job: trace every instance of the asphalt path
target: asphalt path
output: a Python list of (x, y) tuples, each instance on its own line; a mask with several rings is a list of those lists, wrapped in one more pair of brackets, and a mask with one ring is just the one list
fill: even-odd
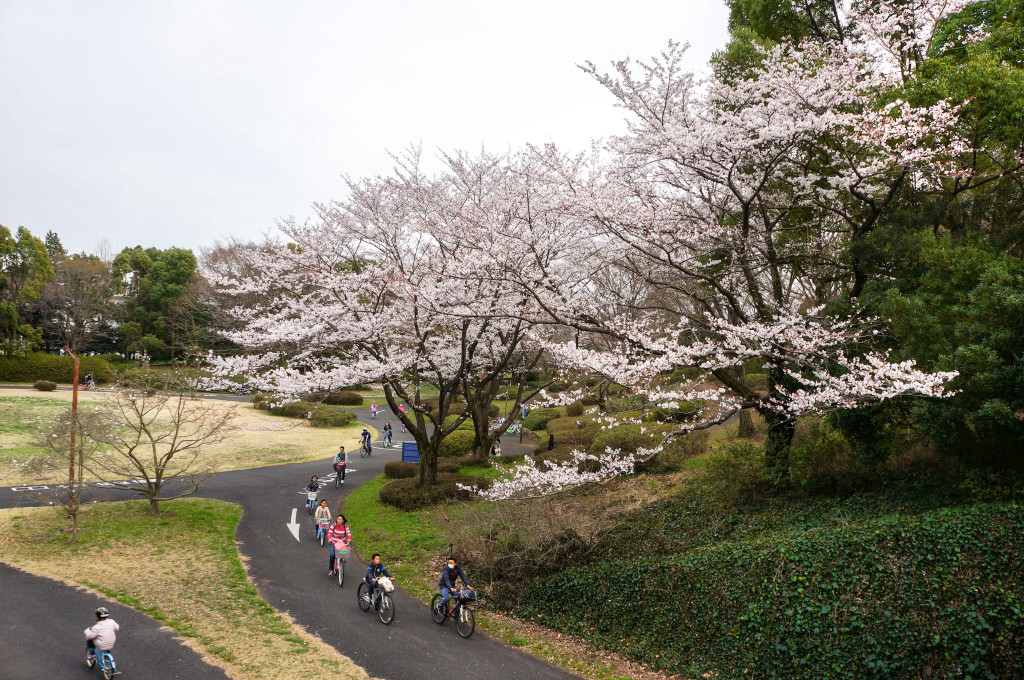
[(0, 669), (0, 678), (59, 678), (68, 680), (100, 677), (99, 670), (87, 668), (84, 662), (86, 653), (84, 629), (95, 622), (93, 611), (100, 606), (106, 606), (121, 628), (113, 652), (122, 679), (174, 680), (187, 678), (226, 679), (227, 675), (219, 668), (206, 664), (197, 653), (182, 644), (179, 637), (150, 618), (132, 609), (49, 579), (34, 576), (0, 563), (0, 608), (3, 612), (4, 651)]
[[(325, 452), (324, 460), (221, 473), (204, 483), (199, 495), (239, 503), (245, 510), (236, 532), (241, 552), (249, 558), (248, 570), (263, 598), (280, 611), (289, 613), (297, 622), (367, 670), (370, 675), (391, 680), (418, 680), (436, 675), (446, 666), (461, 676), (564, 680), (576, 677), (476, 632), (468, 641), (459, 637), (451, 620), (440, 626), (430, 618), (429, 607), (406, 595), (400, 587), (392, 594), (397, 614), (391, 626), (384, 626), (373, 610), (363, 613), (357, 606), (355, 593), (367, 565), (354, 556), (348, 562), (344, 587), (339, 587), (335, 578), (327, 577), (327, 549), (314, 540), (312, 519), (305, 508), (304, 486), (314, 473), (327, 482), (319, 495), (335, 511), (341, 498), (358, 485), (382, 473), (385, 463), (401, 459), (401, 441), (412, 439), (400, 432), (397, 419), (386, 409), (372, 421), (368, 409), (356, 409), (359, 419), (379, 430), (388, 419), (395, 429), (395, 444), (388, 450), (375, 441), (371, 458), (360, 458), (358, 451), (350, 452), (346, 483), (336, 490), (331, 466), (334, 451)], [(0, 488), (0, 507), (37, 504), (40, 497), (33, 491), (17, 492)], [(93, 491), (85, 500), (99, 500), (130, 497), (122, 491)], [(373, 554), (375, 546), (354, 545), (363, 558)], [(289, 528), (294, 510), (299, 527), (297, 541)], [(514, 447), (510, 437), (504, 447), (509, 454)]]

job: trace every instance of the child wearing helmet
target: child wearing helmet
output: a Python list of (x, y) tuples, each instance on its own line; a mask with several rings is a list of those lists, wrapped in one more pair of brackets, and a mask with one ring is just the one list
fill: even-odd
[(117, 622), (111, 618), (108, 609), (100, 606), (94, 613), (98, 622), (84, 631), (87, 641), (87, 662), (96, 658), (97, 650), (104, 651), (112, 651), (116, 638), (116, 632), (120, 630)]

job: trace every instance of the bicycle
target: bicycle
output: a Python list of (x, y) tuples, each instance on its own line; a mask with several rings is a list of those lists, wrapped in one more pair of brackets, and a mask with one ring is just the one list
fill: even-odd
[(341, 483), (343, 483), (342, 476), (342, 472), (346, 464), (343, 463), (335, 467), (335, 476), (334, 480), (335, 488), (339, 488)]
[(116, 664), (111, 650), (102, 650), (96, 649), (97, 655), (89, 655), (86, 661), (86, 665), (90, 669), (98, 665), (105, 680), (110, 680), (116, 675), (121, 674), (116, 668)]
[(385, 434), (383, 438), (382, 437), (382, 442), (385, 448), (390, 448), (392, 444), (392, 437), (390, 433), (389, 434)]
[(363, 458), (368, 457), (372, 455), (372, 449), (369, 441), (364, 441), (361, 445), (360, 453), (360, 457)]
[(326, 534), (331, 522), (330, 518), (322, 518), (318, 520), (317, 535), (321, 546), (324, 546), (326, 542)]
[(307, 503), (306, 503), (309, 514), (313, 515), (317, 504), (318, 492), (311, 491), (307, 491)]
[(368, 588), (365, 580), (361, 582), (357, 590), (357, 602), (360, 609), (366, 613), (373, 605), (377, 611), (381, 622), (385, 625), (390, 625), (395, 618), (395, 606), (389, 593), (395, 589), (391, 579), (385, 576), (380, 576), (377, 580), (377, 587), (372, 598), (368, 593)]
[[(461, 637), (468, 638), (472, 635), (475, 629), (475, 616), (468, 603), (477, 600), (476, 591), (468, 589), (463, 589), (451, 597), (442, 610), (438, 612), (438, 606), (442, 597), (440, 593), (435, 594), (431, 602), (431, 615), (435, 623), (442, 624), (450, 618), (455, 618), (456, 630)], [(455, 601), (455, 607), (451, 603)]]
[(339, 587), (343, 586), (345, 570), (345, 564), (347, 560), (348, 544), (341, 540), (332, 540), (335, 550), (335, 556), (334, 565), (338, 580)]

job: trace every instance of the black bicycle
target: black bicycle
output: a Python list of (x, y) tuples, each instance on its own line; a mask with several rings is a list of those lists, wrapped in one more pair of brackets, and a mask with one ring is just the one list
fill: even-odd
[(371, 445), (369, 441), (365, 441), (361, 444), (360, 455), (363, 458), (368, 457), (372, 455), (372, 450)]
[(367, 585), (365, 581), (361, 582), (357, 590), (357, 602), (360, 609), (365, 612), (370, 610), (371, 606), (376, 609), (381, 622), (386, 625), (390, 625), (395, 618), (395, 606), (390, 594), (394, 589), (392, 582), (387, 576), (380, 576), (372, 598), (369, 594)]
[(475, 630), (475, 616), (468, 603), (478, 600), (475, 590), (465, 589), (453, 594), (442, 610), (437, 608), (442, 597), (440, 593), (435, 594), (431, 603), (431, 614), (434, 621), (440, 625), (450, 618), (454, 618), (457, 632), (462, 638), (469, 638)]

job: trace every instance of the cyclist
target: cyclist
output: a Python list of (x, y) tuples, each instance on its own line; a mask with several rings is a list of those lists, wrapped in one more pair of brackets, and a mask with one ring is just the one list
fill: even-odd
[(378, 406), (375, 400), (371, 403), (370, 411), (371, 409), (371, 418), (375, 420), (378, 410)]
[(361, 448), (369, 455), (371, 448), (371, 436), (367, 428), (363, 428), (361, 435), (361, 441), (360, 439)]
[(87, 642), (87, 663), (95, 659), (97, 655), (97, 649), (101, 651), (112, 651), (116, 638), (116, 632), (120, 630), (117, 622), (111, 618), (108, 609), (103, 606), (95, 610), (96, 623), (84, 631)]
[(86, 374), (82, 382), (84, 389), (91, 389), (95, 388), (95, 383), (92, 371), (91, 373)]
[(352, 541), (352, 535), (344, 515), (339, 514), (335, 523), (328, 528), (327, 540), (330, 544), (329, 561), (329, 571), (328, 576), (335, 576), (335, 558), (336, 552), (333, 540), (341, 540), (350, 545)]
[[(317, 475), (313, 475), (310, 481), (305, 490), (311, 493), (318, 493), (320, 486)], [(307, 500), (307, 508), (312, 504)]]
[(315, 509), (314, 520), (315, 532), (318, 540), (320, 537), (320, 520), (325, 519), (329, 521), (331, 517), (330, 509), (328, 508), (326, 499), (322, 499), (318, 507)]
[(368, 565), (364, 579), (367, 585), (369, 595), (372, 601), (377, 584), (378, 577), (382, 576), (386, 576), (394, 580), (394, 578), (383, 564), (379, 553), (374, 553), (371, 559), (370, 565)]
[(340, 475), (340, 482), (344, 483), (346, 470), (348, 459), (344, 446), (340, 446), (338, 452), (334, 458), (333, 466), (338, 475)]
[(445, 568), (443, 568), (439, 584), (440, 593), (442, 598), (438, 605), (438, 612), (442, 613), (446, 604), (455, 593), (457, 603), (454, 611), (457, 611), (460, 603), (456, 586), (456, 581), (460, 578), (467, 588), (471, 590), (475, 590), (468, 580), (464, 572), (453, 554), (448, 559)]
[(392, 437), (393, 433), (392, 428), (389, 422), (386, 422), (383, 428), (382, 433), (382, 438), (386, 447), (390, 447), (392, 442)]
[(404, 419), (401, 417), (405, 415), (405, 409), (404, 404), (399, 404), (398, 409), (401, 426), (401, 431), (404, 432), (406, 431), (406, 427)]

